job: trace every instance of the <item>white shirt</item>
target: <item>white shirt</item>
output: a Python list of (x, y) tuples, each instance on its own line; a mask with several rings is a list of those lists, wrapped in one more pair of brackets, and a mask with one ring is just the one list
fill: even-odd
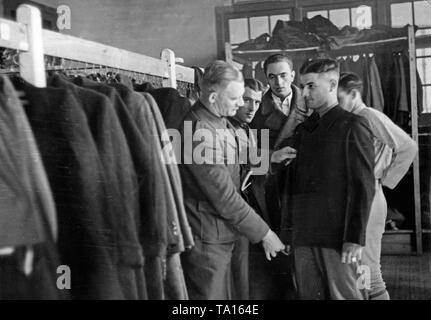
[(273, 100), (279, 109), (287, 116), (290, 114), (290, 107), (292, 99), (292, 91), (283, 101), (277, 96), (273, 93), (272, 92), (272, 96)]
[(418, 148), (415, 141), (411, 139), (407, 133), (391, 121), (386, 115), (379, 111), (363, 104), (354, 108), (352, 112), (367, 119), (370, 125), (370, 128), (374, 136), (375, 156), (375, 175), (377, 179), (381, 179), (382, 184), (393, 189), (407, 172), (418, 151)]

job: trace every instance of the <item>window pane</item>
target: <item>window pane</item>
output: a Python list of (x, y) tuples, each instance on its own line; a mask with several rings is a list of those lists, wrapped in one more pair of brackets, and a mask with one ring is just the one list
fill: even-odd
[(391, 15), (392, 27), (402, 27), (406, 25), (407, 24), (413, 24), (412, 7), (410, 2), (407, 2), (403, 3), (391, 4)]
[(269, 33), (269, 26), (268, 17), (266, 16), (262, 16), (260, 17), (251, 17), (250, 20), (250, 30), (251, 34), (250, 35), (252, 39), (256, 38), (264, 33)]
[(244, 41), (248, 40), (248, 25), (247, 20), (246, 18), (242, 18), (240, 19), (231, 19), (230, 18), (229, 23), (230, 41), (232, 44), (244, 42)]
[(431, 26), (431, 2), (427, 1), (419, 1), (414, 3), (415, 24), (420, 27), (427, 27)]
[(431, 86), (426, 86), (424, 87), (423, 88), (423, 106), (424, 112), (428, 113), (431, 112)]
[(418, 58), (421, 56), (430, 55), (431, 57), (431, 48), (419, 48), (421, 49), (416, 49), (416, 54)]
[(338, 9), (334, 10), (330, 10), (329, 13), (329, 20), (335, 25), (340, 28), (341, 28), (347, 25), (350, 25), (349, 9)]
[(270, 17), (271, 29), (273, 30), (278, 20), (287, 21), (291, 20), (290, 19), (290, 15), (288, 14), (284, 14), (286, 15), (274, 15)]
[(352, 26), (359, 28), (357, 29), (361, 29), (370, 28), (372, 25), (372, 10), (370, 6), (359, 6), (359, 7), (351, 9), (352, 19)]
[(429, 28), (427, 29), (419, 29), (416, 33), (416, 35), (420, 36), (423, 35), (430, 35), (431, 33), (431, 29)]
[(311, 18), (315, 16), (320, 15), (326, 18), (328, 18), (328, 12), (325, 10), (321, 10), (323, 11), (311, 11), (307, 12), (307, 18)]
[(417, 69), (418, 71), (423, 84), (431, 84), (431, 58), (418, 58), (417, 61)]

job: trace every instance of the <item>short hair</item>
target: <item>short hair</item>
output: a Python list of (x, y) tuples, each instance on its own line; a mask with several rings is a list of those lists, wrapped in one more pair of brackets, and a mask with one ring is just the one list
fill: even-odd
[(363, 90), (363, 82), (359, 76), (355, 73), (351, 72), (345, 72), (340, 75), (339, 84), (338, 83), (339, 88), (349, 93), (353, 90), (358, 90), (362, 96)]
[(255, 91), (265, 91), (265, 87), (262, 82), (256, 79), (250, 78), (246, 78), (248, 79), (244, 79), (244, 87), (247, 87)]
[(238, 69), (232, 65), (224, 61), (220, 60), (217, 60), (209, 64), (205, 69), (202, 80), (202, 90), (207, 93), (215, 91), (215, 87), (222, 87), (227, 85), (231, 81), (244, 81), (242, 73)]
[(319, 73), (335, 72), (339, 75), (339, 66), (337, 61), (332, 59), (324, 58), (319, 58), (317, 59), (313, 59), (305, 62), (301, 67), (299, 72), (302, 75), (309, 73)]
[(293, 71), (293, 63), (291, 58), (284, 54), (272, 54), (274, 55), (270, 55), (264, 62), (264, 64), (263, 66), (265, 75), (267, 74), (267, 70), (269, 65), (274, 63), (283, 62), (287, 62), (289, 65), (292, 71)]

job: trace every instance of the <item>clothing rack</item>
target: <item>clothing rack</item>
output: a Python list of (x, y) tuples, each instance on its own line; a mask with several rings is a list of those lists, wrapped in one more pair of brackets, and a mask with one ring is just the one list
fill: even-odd
[(42, 30), (42, 21), (40, 9), (24, 3), (17, 8), (17, 22), (0, 18), (0, 47), (9, 48), (19, 51), (19, 71), (22, 78), (36, 87), (46, 87), (46, 82), (44, 56), (45, 55), (107, 67), (119, 70), (134, 72), (163, 78), (163, 87), (177, 88), (177, 81), (194, 84), (194, 69), (175, 64), (180, 61), (172, 50), (168, 49), (163, 50), (159, 59), (91, 41), (47, 30)]
[[(398, 44), (404, 48), (408, 47), (411, 109), (411, 116), (412, 130), (411, 135), (413, 140), (419, 145), (418, 121), (417, 90), (416, 71), (417, 71), (416, 60), (416, 45), (422, 46), (430, 44), (431, 36), (420, 36), (416, 37), (414, 26), (409, 26), (407, 36), (359, 43), (348, 44), (339, 49), (330, 50), (329, 52), (337, 56), (356, 55), (368, 52), (373, 52), (377, 46), (383, 46), (389, 44)], [(311, 47), (292, 49), (251, 50), (234, 50), (230, 43), (225, 43), (225, 58), (227, 62), (244, 64), (248, 62), (258, 61), (262, 61), (271, 54), (279, 53), (296, 54), (308, 54), (314, 52), (324, 52), (325, 50), (320, 47)], [(420, 190), (419, 153), (417, 154), (413, 162), (414, 200), (414, 207), (415, 217), (414, 230), (403, 230), (387, 232), (391, 234), (396, 233), (403, 234), (408, 233), (414, 235), (414, 252), (418, 255), (423, 255), (423, 234), (431, 231), (422, 229), (421, 205)], [(358, 53), (359, 49), (362, 52)]]

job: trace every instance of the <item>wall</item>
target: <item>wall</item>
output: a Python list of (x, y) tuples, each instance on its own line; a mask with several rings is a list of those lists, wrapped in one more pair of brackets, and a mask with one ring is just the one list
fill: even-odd
[(231, 5), (231, 0), (119, 0), (34, 0), (39, 3), (55, 7), (61, 4), (68, 5), (71, 9), (71, 30), (63, 32), (72, 35), (122, 48), (154, 57), (159, 57), (162, 48), (170, 48), (180, 57), (184, 58), (186, 66), (194, 65), (203, 66), (217, 57), (216, 39), (215, 6)]

